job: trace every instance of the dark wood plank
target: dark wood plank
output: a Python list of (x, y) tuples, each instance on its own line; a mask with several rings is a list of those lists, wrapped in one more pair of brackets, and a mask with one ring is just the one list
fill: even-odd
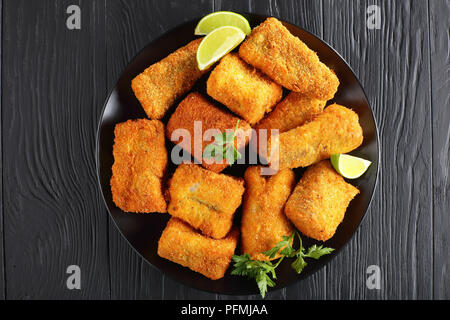
[[(277, 17), (297, 25), (319, 36), (322, 36), (322, 1), (308, 0), (299, 1), (293, 0), (277, 0), (279, 1), (269, 0), (247, 1), (235, 0), (231, 1), (227, 0), (215, 0), (214, 11), (226, 10), (238, 12), (247, 12)], [(270, 292), (265, 299), (321, 299), (325, 298), (326, 280), (326, 266), (312, 276), (302, 281), (298, 284), (290, 286), (287, 288)], [(220, 299), (234, 298), (251, 299), (261, 299), (258, 295), (247, 297), (225, 296), (219, 295)]]
[[(5, 292), (6, 288), (5, 283), (4, 257), (4, 244), (3, 215), (3, 174), (0, 177), (1, 181), (0, 186), (0, 299), (5, 299), (6, 294)], [(0, 0), (0, 74), (1, 76), (2, 72), (1, 68), (2, 62), (2, 18), (3, 2), (4, 1)], [(1, 117), (2, 103), (0, 98), (0, 141), (2, 141), (2, 122)], [(2, 157), (0, 157), (0, 168), (3, 172), (2, 161)], [(2, 91), (2, 80), (0, 76), (0, 94)], [(0, 154), (3, 154), (2, 149), (2, 143), (0, 143)]]
[(228, 10), (232, 10), (243, 13), (247, 12), (257, 14), (272, 16), (283, 19), (320, 36), (322, 32), (322, 1), (312, 0), (247, 0), (243, 1), (239, 0), (215, 0), (215, 4), (214, 7), (215, 11)]
[[(212, 11), (213, 7), (212, 1), (207, 0), (195, 2), (184, 0), (174, 2), (160, 1), (111, 1), (106, 2), (107, 47), (108, 89), (112, 89), (121, 72), (136, 54), (147, 44), (167, 31), (182, 23)], [(111, 289), (111, 299), (198, 299), (215, 298), (214, 294), (205, 293), (189, 288), (166, 277), (160, 272), (153, 268), (134, 251), (120, 234), (111, 221), (109, 229), (110, 235)]]
[(429, 1), (431, 58), (431, 102), (433, 137), (433, 183), (434, 197), (433, 201), (434, 223), (434, 299), (450, 299), (450, 279), (448, 275), (450, 270), (450, 261), (449, 257), (450, 247), (450, 238), (448, 232), (450, 225), (449, 209), (450, 205), (450, 188), (449, 177), (450, 160), (449, 156), (450, 128), (450, 79), (449, 74), (450, 70), (449, 41), (450, 13), (450, 2), (445, 0)]
[[(370, 30), (366, 28), (366, 8), (374, 1), (334, 1), (324, 0), (324, 37), (352, 66), (366, 90), (377, 120), (381, 146), (381, 170), (376, 193), (366, 217), (353, 240), (328, 268), (327, 297), (335, 299), (374, 299), (378, 298), (401, 299), (428, 299), (432, 297), (433, 262), (431, 152), (431, 126), (429, 105), (430, 95), (427, 1), (387, 1), (377, 2), (381, 9), (382, 25), (381, 30)], [(381, 290), (369, 290), (366, 286), (366, 268), (370, 265), (380, 265), (382, 275)]]
[[(4, 230), (5, 243), (6, 299), (100, 299), (109, 298), (109, 290), (107, 236), (107, 216), (97, 184), (95, 161), (95, 139), (98, 119), (106, 92), (105, 38), (104, 1), (77, 0), (81, 10), (81, 30), (67, 30), (66, 25), (66, 8), (74, 2), (49, 0), (36, 2), (22, 1), (3, 1), (3, 105), (9, 105), (3, 111), (2, 125), (3, 139)], [(81, 267), (81, 290), (67, 290), (67, 267), (74, 264)]]

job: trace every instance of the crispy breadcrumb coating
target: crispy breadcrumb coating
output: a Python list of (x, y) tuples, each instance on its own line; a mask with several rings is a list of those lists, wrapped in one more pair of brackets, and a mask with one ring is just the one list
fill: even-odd
[(199, 71), (196, 60), (196, 55), (197, 49), (202, 39), (196, 39), (185, 46), (177, 50), (165, 58), (149, 67), (143, 72), (133, 79), (131, 85), (135, 95), (141, 104), (149, 118), (154, 119), (161, 119), (176, 100), (189, 91), (200, 77), (208, 71)]
[[(202, 158), (203, 152), (206, 146), (214, 141), (212, 138), (211, 141), (203, 141), (203, 135), (207, 129), (216, 129), (223, 133), (227, 130), (234, 132), (239, 119), (239, 124), (238, 128), (243, 130), (237, 130), (236, 148), (239, 150), (247, 145), (250, 136), (244, 134), (244, 131), (251, 129), (250, 125), (245, 121), (219, 108), (209, 101), (199, 93), (194, 92), (188, 95), (178, 106), (168, 123), (166, 128), (167, 138), (174, 142), (179, 144), (182, 148), (195, 156), (193, 148), (197, 145), (201, 146), (200, 151), (196, 158), (202, 161), (202, 166), (207, 169), (216, 172), (220, 172), (228, 166), (226, 159), (220, 162), (214, 159), (210, 159), (209, 163)], [(183, 141), (185, 140), (171, 135), (178, 129), (186, 129), (190, 134), (190, 141)], [(200, 121), (202, 130), (194, 133), (194, 121)]]
[[(295, 183), (295, 173), (290, 169), (285, 169), (271, 176), (260, 176), (261, 167), (257, 166), (251, 166), (245, 172), (244, 177), (246, 185), (246, 191), (244, 197), (241, 232), (242, 245), (241, 249), (243, 253), (248, 253), (253, 259), (260, 260), (270, 260), (263, 252), (270, 250), (279, 242), (283, 240), (282, 236), (288, 236), (292, 234), (293, 230), (292, 226), (284, 213), (284, 205), (292, 191)], [(278, 254), (272, 259), (276, 259), (281, 256)]]
[(222, 58), (220, 62), (211, 73), (207, 82), (207, 93), (216, 100), (227, 106), (230, 110), (239, 115), (252, 125), (256, 123), (263, 118), (264, 114), (271, 111), (274, 105), (280, 101), (282, 97), (282, 88), (260, 72), (246, 63), (234, 53), (231, 53)]
[(238, 241), (239, 235), (238, 229), (234, 228), (225, 238), (217, 240), (209, 238), (198, 233), (191, 227), (179, 219), (171, 217), (158, 243), (158, 255), (164, 258), (200, 273), (214, 281), (223, 277), (230, 263)]
[(309, 167), (306, 171), (286, 203), (285, 210), (286, 215), (304, 235), (317, 240), (325, 241), (333, 237), (338, 226), (342, 222), (347, 208), (350, 202), (359, 192), (357, 188), (344, 181), (343, 177), (333, 169), (329, 160), (325, 160)]
[(280, 133), (285, 132), (302, 125), (311, 120), (322, 112), (325, 106), (326, 101), (315, 99), (296, 92), (290, 92), (275, 108), (273, 111), (264, 118), (256, 125), (255, 129), (278, 129)]
[[(363, 140), (363, 134), (362, 129), (358, 121), (358, 115), (352, 110), (340, 105), (334, 104), (329, 106), (319, 115), (311, 121), (302, 126), (296, 128), (280, 134), (279, 137), (278, 152), (273, 152), (270, 158), (271, 165), (275, 166), (278, 158), (278, 169), (289, 168), (306, 167), (322, 160), (327, 159), (333, 154), (350, 152), (360, 146)], [(268, 150), (271, 150), (269, 145)]]
[(164, 126), (162, 122), (155, 120), (139, 119), (141, 120), (129, 120), (126, 122), (117, 124), (115, 128), (115, 137), (113, 150), (114, 162), (112, 168), (111, 189), (114, 203), (120, 208), (127, 212), (166, 212), (166, 202), (163, 195), (162, 184), (162, 179), (166, 171), (168, 160), (167, 152), (165, 148)]
[(176, 170), (169, 184), (170, 202), (168, 207), (168, 211), (171, 215), (181, 219), (188, 223), (195, 228), (200, 230), (205, 235), (217, 239), (222, 238), (231, 230), (234, 213), (241, 203), (244, 190), (244, 183), (243, 179), (220, 174), (204, 169), (199, 166), (191, 164), (181, 164)]
[[(255, 128), (258, 139), (253, 140), (253, 146), (262, 157), (266, 157), (267, 153), (266, 148), (268, 140), (264, 141), (260, 141), (260, 139), (269, 139), (271, 134), (270, 130), (277, 129), (281, 133), (288, 131), (302, 125), (311, 120), (322, 112), (325, 106), (326, 101), (314, 99), (296, 92), (290, 92), (275, 108), (275, 109), (258, 123)], [(266, 135), (260, 135), (259, 133), (261, 129), (266, 129)]]
[(262, 71), (279, 84), (290, 90), (304, 94), (322, 100), (329, 100), (333, 98), (339, 85), (339, 80), (332, 70), (320, 61), (316, 53), (310, 49), (298, 38), (293, 35), (284, 27), (280, 21), (275, 18), (268, 18), (264, 22), (254, 29), (250, 35), (241, 45), (239, 51), (239, 56), (248, 63)]

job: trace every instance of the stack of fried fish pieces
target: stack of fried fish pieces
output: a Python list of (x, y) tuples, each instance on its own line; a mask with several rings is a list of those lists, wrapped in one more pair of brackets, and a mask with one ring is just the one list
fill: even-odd
[[(199, 71), (196, 61), (196, 51), (202, 39), (194, 40), (146, 69), (132, 81), (132, 90), (150, 119), (131, 120), (115, 125), (114, 162), (112, 169), (111, 188), (114, 203), (124, 211), (137, 213), (168, 212), (171, 217), (158, 243), (158, 255), (197, 272), (213, 280), (224, 277), (240, 238), (241, 251), (258, 260), (270, 260), (263, 252), (270, 249), (292, 232), (294, 226), (305, 235), (317, 240), (326, 241), (332, 237), (343, 218), (350, 201), (359, 193), (358, 189), (346, 182), (332, 167), (329, 160), (331, 154), (351, 152), (362, 144), (363, 136), (357, 114), (349, 108), (335, 104), (324, 107), (338, 90), (339, 81), (335, 73), (319, 60), (318, 55), (291, 33), (276, 18), (269, 18), (252, 31), (237, 52), (227, 54), (210, 70)], [(262, 137), (238, 139), (237, 149), (242, 149), (250, 142), (270, 164), (277, 163), (278, 169), (273, 175), (261, 175), (262, 166), (248, 166), (243, 178), (222, 174), (228, 163), (212, 163), (203, 158), (203, 151), (209, 142), (203, 141), (203, 132), (211, 128), (222, 132), (235, 127), (238, 122), (240, 131), (255, 129), (278, 130), (276, 154), (269, 146), (274, 143), (269, 136), (266, 148), (259, 147), (256, 141)], [(201, 151), (193, 155), (198, 164), (180, 164), (172, 175), (168, 173), (168, 153), (165, 146), (165, 137), (189, 152), (199, 146)], [(206, 97), (197, 92), (190, 92), (197, 80), (209, 72)], [(188, 94), (178, 105), (166, 125), (161, 120), (177, 100)], [(308, 167), (297, 186), (292, 168)], [(242, 203), (242, 215), (240, 227), (233, 225), (234, 215)], [(192, 138), (180, 140), (175, 133), (180, 129), (186, 130)], [(201, 134), (195, 133), (194, 121), (202, 121)], [(290, 91), (283, 100), (283, 87)]]

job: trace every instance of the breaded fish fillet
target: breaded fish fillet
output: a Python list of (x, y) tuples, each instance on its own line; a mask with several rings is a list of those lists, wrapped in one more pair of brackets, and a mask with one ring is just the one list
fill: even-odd
[(238, 241), (239, 235), (238, 229), (234, 228), (225, 238), (217, 240), (209, 238), (198, 233), (191, 227), (179, 219), (171, 217), (158, 243), (158, 255), (164, 258), (200, 273), (214, 281), (223, 277), (230, 263)]
[(311, 120), (323, 111), (326, 101), (314, 99), (296, 92), (290, 92), (275, 108), (273, 111), (264, 118), (256, 125), (255, 129), (278, 129), (280, 133), (285, 132), (302, 125)]
[(168, 211), (171, 215), (181, 219), (188, 223), (193, 227), (200, 230), (205, 235), (217, 239), (223, 238), (229, 232), (231, 228), (234, 213), (241, 203), (244, 190), (244, 183), (242, 179), (236, 178), (222, 174), (215, 173), (192, 164), (181, 164), (176, 170), (169, 184), (170, 202), (168, 207)]
[(129, 120), (123, 123), (117, 124), (115, 128), (115, 137), (113, 150), (114, 162), (112, 167), (111, 190), (114, 202), (118, 207), (127, 212), (166, 212), (166, 202), (163, 195), (162, 184), (162, 180), (166, 170), (168, 161), (167, 152), (165, 148), (164, 126), (162, 122), (155, 120), (139, 119), (141, 120)]
[(262, 24), (255, 28), (247, 38), (241, 45), (239, 51), (240, 57), (253, 66), (259, 69), (279, 84), (290, 90), (301, 93), (322, 100), (328, 100), (332, 99), (339, 85), (339, 81), (336, 75), (324, 64), (319, 59), (316, 53), (310, 49), (298, 38), (294, 36), (284, 27), (280, 21), (275, 18), (268, 18)]
[(334, 234), (338, 226), (343, 220), (346, 210), (350, 202), (360, 191), (350, 184), (344, 181), (343, 177), (333, 169), (329, 160), (324, 160), (308, 168), (299, 182), (294, 191), (286, 203), (285, 210), (286, 215), (304, 235), (317, 240), (325, 241), (331, 238)]
[(236, 53), (231, 53), (222, 58), (220, 62), (211, 73), (207, 82), (207, 93), (216, 100), (227, 106), (230, 110), (239, 115), (252, 125), (261, 120), (266, 112), (270, 112), (275, 104), (282, 99), (282, 88), (260, 72), (240, 59)]
[[(291, 169), (285, 169), (271, 176), (260, 176), (260, 166), (252, 166), (247, 169), (244, 176), (246, 185), (246, 191), (244, 197), (241, 232), (242, 245), (241, 249), (243, 253), (248, 253), (253, 259), (262, 260), (270, 260), (267, 256), (262, 253), (271, 249), (279, 242), (283, 240), (283, 236), (287, 236), (291, 235), (293, 231), (292, 226), (284, 213), (284, 205), (292, 191), (295, 183), (295, 175)], [(279, 258), (278, 254), (274, 259)]]
[[(203, 141), (203, 135), (207, 129), (216, 129), (221, 132), (229, 131), (234, 132), (239, 119), (239, 129), (237, 132), (236, 146), (238, 150), (244, 147), (248, 143), (250, 135), (245, 135), (244, 131), (252, 129), (248, 123), (217, 107), (200, 94), (195, 92), (188, 95), (179, 105), (167, 124), (166, 131), (168, 139), (178, 144), (185, 150), (196, 156), (197, 159), (202, 160), (203, 167), (215, 172), (219, 172), (229, 166), (225, 159), (220, 163), (214, 159), (210, 159), (209, 164), (202, 158), (203, 152), (206, 146), (214, 141), (211, 136), (211, 141)], [(184, 129), (188, 131), (190, 135), (190, 141), (178, 137), (174, 132), (179, 129)], [(201, 124), (201, 129), (194, 133), (194, 122), (198, 120)], [(198, 154), (194, 154), (194, 149), (196, 145), (200, 146)]]
[(161, 119), (176, 100), (189, 91), (200, 77), (208, 71), (199, 71), (196, 60), (196, 55), (197, 49), (202, 39), (196, 39), (185, 46), (177, 50), (165, 58), (149, 67), (143, 72), (133, 79), (131, 85), (135, 95), (141, 104), (149, 118), (154, 119)]
[(289, 168), (306, 167), (310, 165), (329, 158), (331, 154), (350, 152), (360, 146), (363, 140), (363, 134), (362, 129), (358, 121), (358, 115), (352, 110), (340, 105), (334, 104), (329, 106), (319, 115), (311, 121), (304, 125), (283, 133), (278, 136), (279, 140), (279, 148), (278, 152), (273, 152), (270, 158), (271, 165), (276, 167), (277, 159), (280, 170), (284, 168)]
[[(258, 138), (254, 140), (254, 148), (258, 142), (260, 149), (256, 149), (262, 157), (266, 157), (267, 153), (266, 152), (267, 141), (261, 143), (260, 139), (266, 138), (270, 139), (270, 129), (278, 129), (280, 134), (302, 125), (311, 120), (323, 111), (326, 101), (314, 99), (296, 92), (290, 92), (275, 108), (275, 109), (258, 123), (255, 128)], [(266, 129), (266, 135), (259, 135), (259, 130)]]

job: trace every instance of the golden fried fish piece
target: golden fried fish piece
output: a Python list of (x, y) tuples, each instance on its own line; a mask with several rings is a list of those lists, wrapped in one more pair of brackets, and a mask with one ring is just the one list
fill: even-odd
[(164, 126), (162, 122), (155, 120), (140, 119), (138, 120), (129, 120), (123, 123), (117, 124), (114, 131), (115, 137), (113, 150), (114, 162), (112, 167), (111, 190), (114, 202), (118, 207), (127, 212), (166, 212), (166, 202), (163, 195), (162, 180), (166, 170), (168, 161), (167, 152), (165, 148)]
[(326, 101), (313, 98), (295, 92), (291, 92), (274, 108), (275, 109), (264, 118), (256, 125), (255, 129), (278, 129), (280, 133), (285, 132), (302, 125), (311, 120), (322, 112), (325, 106)]
[(275, 18), (269, 18), (257, 27), (253, 29), (251, 33), (241, 45), (239, 51), (239, 56), (248, 63), (257, 68), (267, 75), (277, 83), (290, 90), (301, 93), (320, 100), (329, 100), (333, 98), (339, 85), (339, 80), (332, 70), (320, 61), (316, 53), (298, 38), (291, 34), (287, 28), (283, 26), (281, 22)]
[[(209, 141), (203, 140), (203, 136), (206, 131), (210, 129), (216, 129), (221, 132), (229, 131), (233, 133), (239, 120), (238, 131), (235, 145), (237, 150), (244, 148), (249, 143), (249, 135), (245, 135), (245, 131), (252, 129), (247, 122), (219, 108), (209, 101), (199, 93), (195, 92), (189, 94), (178, 106), (174, 113), (169, 120), (166, 128), (167, 138), (195, 156), (194, 152), (196, 144), (200, 146), (200, 152), (196, 158), (202, 161), (202, 166), (207, 169), (215, 172), (219, 172), (225, 169), (228, 165), (226, 158), (222, 161), (216, 161), (213, 159), (206, 161), (202, 158), (205, 147), (214, 141), (214, 138)], [(175, 134), (178, 129), (184, 129), (188, 131), (191, 139), (185, 140)], [(201, 130), (195, 132), (195, 121), (201, 124)]]
[(240, 59), (236, 53), (231, 53), (222, 58), (220, 62), (211, 73), (207, 81), (207, 93), (213, 98), (228, 107), (229, 109), (243, 118), (252, 125), (256, 123), (263, 118), (265, 113), (270, 111), (282, 99), (282, 88), (263, 74)]
[[(246, 187), (246, 191), (244, 197), (242, 219), (241, 234), (242, 244), (241, 249), (242, 253), (248, 253), (253, 259), (260, 260), (270, 260), (263, 252), (270, 250), (279, 242), (283, 240), (283, 236), (288, 236), (292, 234), (293, 230), (292, 226), (284, 213), (284, 205), (292, 191), (295, 183), (295, 173), (290, 169), (285, 169), (271, 176), (262, 176), (260, 173), (261, 166), (252, 166), (247, 169), (244, 176)], [(280, 258), (277, 254), (273, 259)]]
[(158, 256), (164, 258), (200, 273), (214, 281), (223, 277), (230, 263), (238, 241), (239, 235), (239, 231), (235, 227), (224, 239), (212, 239), (197, 233), (194, 229), (184, 222), (176, 218), (172, 217), (169, 221), (158, 243)]
[(241, 203), (244, 190), (244, 183), (243, 179), (220, 174), (204, 169), (199, 166), (192, 164), (181, 164), (176, 170), (169, 184), (170, 201), (168, 208), (168, 212), (172, 215), (188, 223), (193, 227), (200, 230), (205, 235), (217, 239), (223, 238), (231, 229), (234, 213)]
[[(279, 133), (282, 133), (290, 130), (309, 122), (322, 112), (325, 106), (326, 101), (314, 99), (296, 92), (290, 92), (275, 108), (275, 109), (259, 122), (255, 127), (256, 133), (258, 138), (253, 140), (252, 145), (262, 157), (266, 157), (267, 153), (266, 149), (268, 138), (270, 140), (271, 130), (277, 129)], [(267, 132), (264, 134), (259, 134), (263, 128)], [(259, 141), (262, 139), (267, 139), (264, 141)]]
[(132, 80), (132, 89), (136, 97), (140, 102), (148, 117), (152, 119), (161, 119), (177, 99), (189, 91), (200, 77), (209, 70), (199, 71), (196, 60), (196, 55), (197, 49), (202, 39), (196, 39), (185, 46), (180, 48), (160, 61), (150, 66)]
[[(270, 157), (270, 162), (272, 166), (276, 167), (278, 162), (278, 169), (304, 167), (306, 167), (322, 160), (327, 159), (333, 154), (350, 152), (360, 146), (363, 140), (363, 132), (358, 119), (358, 115), (352, 110), (340, 105), (334, 104), (329, 106), (319, 115), (309, 122), (304, 125), (280, 134), (278, 137), (278, 153), (275, 146), (268, 147), (268, 150), (274, 149)], [(276, 143), (276, 139), (271, 139), (271, 143)]]
[(357, 188), (348, 183), (333, 169), (329, 160), (324, 160), (309, 167), (305, 172), (286, 203), (285, 210), (286, 215), (289, 219), (304, 235), (317, 240), (325, 241), (331, 238), (334, 234), (338, 226), (343, 220), (346, 210), (350, 202), (359, 192)]

